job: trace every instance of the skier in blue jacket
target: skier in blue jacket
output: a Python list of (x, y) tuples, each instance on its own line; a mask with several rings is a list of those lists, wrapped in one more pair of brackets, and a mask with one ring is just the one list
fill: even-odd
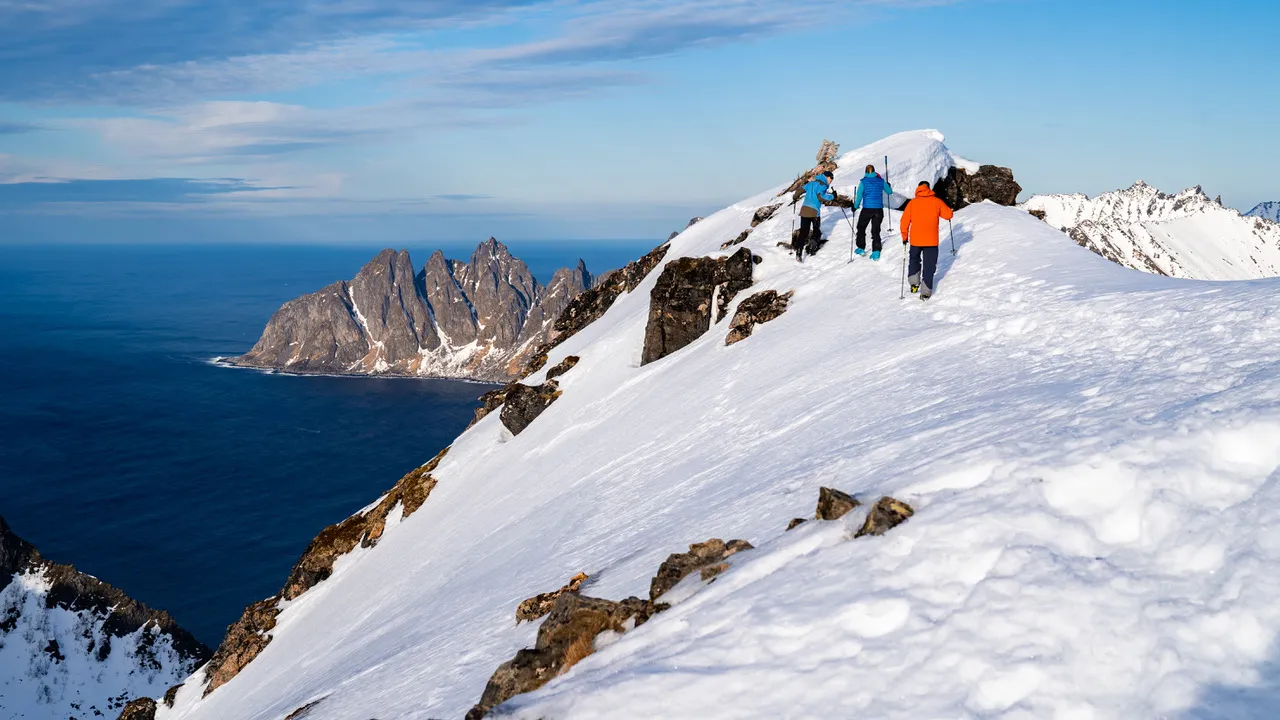
[(817, 251), (821, 238), (821, 228), (820, 209), (823, 201), (833, 201), (837, 194), (829, 187), (834, 175), (829, 171), (818, 175), (804, 186), (805, 200), (800, 212), (801, 221), (799, 234), (793, 241), (793, 247), (798, 261), (803, 262), (803, 253), (807, 244), (810, 256)]
[(866, 254), (866, 232), (868, 224), (872, 226), (872, 251), (869, 259), (879, 260), (882, 248), (881, 235), (881, 225), (884, 218), (884, 198), (893, 194), (893, 189), (884, 179), (875, 172), (874, 165), (866, 165), (864, 177), (860, 181), (854, 201), (854, 210), (862, 209), (857, 221), (857, 248), (855, 252), (860, 256)]

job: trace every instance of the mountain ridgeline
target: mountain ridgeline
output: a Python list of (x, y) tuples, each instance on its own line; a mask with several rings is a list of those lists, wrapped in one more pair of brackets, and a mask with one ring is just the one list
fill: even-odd
[(549, 338), (554, 322), (574, 298), (595, 283), (582, 260), (575, 268), (560, 268), (546, 287), (539, 283), (524, 262), (513, 256), (505, 245), (492, 238), (479, 245), (467, 263), (448, 259), (437, 250), (417, 272), (407, 251), (383, 250), (350, 281), (342, 281), (285, 303), (271, 318), (260, 339), (246, 355), (223, 360), (229, 364), (302, 373), (450, 377), (504, 382), (517, 376), (527, 358)]

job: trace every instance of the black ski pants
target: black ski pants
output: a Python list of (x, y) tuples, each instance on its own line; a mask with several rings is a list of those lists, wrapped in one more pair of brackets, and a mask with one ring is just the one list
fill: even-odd
[(910, 246), (909, 283), (913, 285), (919, 285), (921, 294), (928, 296), (932, 294), (939, 252), (939, 248), (935, 246)]
[(857, 248), (866, 249), (866, 231), (869, 223), (871, 227), (872, 241), (872, 250), (879, 253), (882, 249), (881, 226), (884, 216), (884, 210), (863, 208), (859, 212), (857, 224)]
[(794, 242), (794, 249), (798, 251), (805, 247), (807, 243), (809, 253), (811, 254), (817, 250), (821, 237), (821, 230), (820, 217), (800, 217), (800, 230), (798, 238)]

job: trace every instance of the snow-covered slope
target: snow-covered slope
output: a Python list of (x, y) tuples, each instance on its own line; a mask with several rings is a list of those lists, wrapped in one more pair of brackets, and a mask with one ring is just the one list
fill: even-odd
[(1280, 225), (1245, 216), (1209, 198), (1198, 186), (1170, 196), (1140, 181), (1128, 189), (1105, 193), (1093, 199), (1081, 194), (1033, 196), (1022, 207), (1045, 215), (1045, 222), (1070, 234), (1076, 242), (1121, 265), (1161, 275), (1206, 280), (1232, 280), (1280, 276)]
[[(1273, 642), (1280, 627), (1280, 434), (1280, 280), (1207, 284), (1135, 273), (1097, 257), (1025, 211), (982, 203), (956, 213), (957, 256), (944, 251), (934, 300), (900, 299), (901, 245), (890, 240), (883, 262), (848, 261), (849, 226), (838, 212), (826, 215), (827, 249), (801, 265), (783, 248), (793, 219), (782, 212), (753, 230), (744, 245), (762, 257), (752, 290), (795, 291), (789, 310), (740, 343), (725, 347), (728, 318), (692, 344), (654, 363), (639, 365), (655, 271), (597, 321), (552, 351), (548, 368), (572, 353), (582, 361), (559, 379), (562, 396), (517, 437), (492, 413), (461, 436), (431, 475), (439, 482), (425, 503), (402, 523), (393, 511), (378, 545), (339, 558), (332, 576), (283, 606), (267, 646), (239, 675), (206, 697), (198, 674), (157, 718), (277, 720), (311, 703), (306, 720), (457, 718), (476, 702), (496, 666), (533, 642), (537, 625), (512, 623), (517, 602), (586, 571), (585, 595), (616, 599), (646, 593), (653, 571), (668, 554), (710, 537), (745, 538), (755, 544), (710, 585), (574, 666), (568, 673), (496, 710), (526, 718), (1030, 717), (1042, 718), (1265, 717), (1232, 711), (1236, 702), (1279, 707)], [(941, 175), (951, 160), (939, 134), (901, 134), (841, 157), (836, 187), (851, 190), (866, 163), (890, 154), (894, 181), (904, 187)], [(832, 486), (870, 498), (886, 493), (913, 504), (916, 516), (881, 538), (849, 539), (862, 515), (783, 531), (790, 517), (811, 516), (819, 486)], [(719, 247), (742, 232), (782, 186), (712, 215), (675, 238), (665, 259), (728, 254)]]
[(166, 613), (154, 611), (127, 597), (120, 591), (66, 565), (56, 565), (42, 558), (33, 546), (17, 537), (0, 517), (0, 718), (19, 720), (84, 720), (116, 716), (127, 702), (135, 698), (160, 695), (195, 669), (208, 655), (208, 649), (178, 627)]
[(1274, 201), (1267, 201), (1259, 204), (1245, 214), (1248, 217), (1255, 217), (1260, 218), (1274, 222), (1280, 223), (1280, 202)]

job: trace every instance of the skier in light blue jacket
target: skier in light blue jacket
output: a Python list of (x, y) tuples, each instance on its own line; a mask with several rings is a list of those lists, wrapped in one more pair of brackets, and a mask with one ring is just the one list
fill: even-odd
[(793, 239), (793, 247), (798, 261), (803, 262), (803, 254), (807, 246), (810, 256), (816, 252), (821, 240), (821, 226), (820, 211), (823, 201), (833, 201), (837, 194), (829, 187), (834, 175), (829, 171), (818, 175), (812, 180), (804, 185), (804, 203), (800, 211), (800, 228), (799, 235)]
[(866, 165), (864, 177), (860, 181), (854, 201), (855, 212), (861, 207), (857, 225), (857, 248), (855, 252), (861, 256), (866, 254), (866, 232), (868, 224), (872, 226), (872, 251), (869, 259), (879, 260), (882, 248), (881, 233), (881, 225), (884, 218), (885, 198), (893, 194), (893, 189), (875, 170), (874, 165)]

